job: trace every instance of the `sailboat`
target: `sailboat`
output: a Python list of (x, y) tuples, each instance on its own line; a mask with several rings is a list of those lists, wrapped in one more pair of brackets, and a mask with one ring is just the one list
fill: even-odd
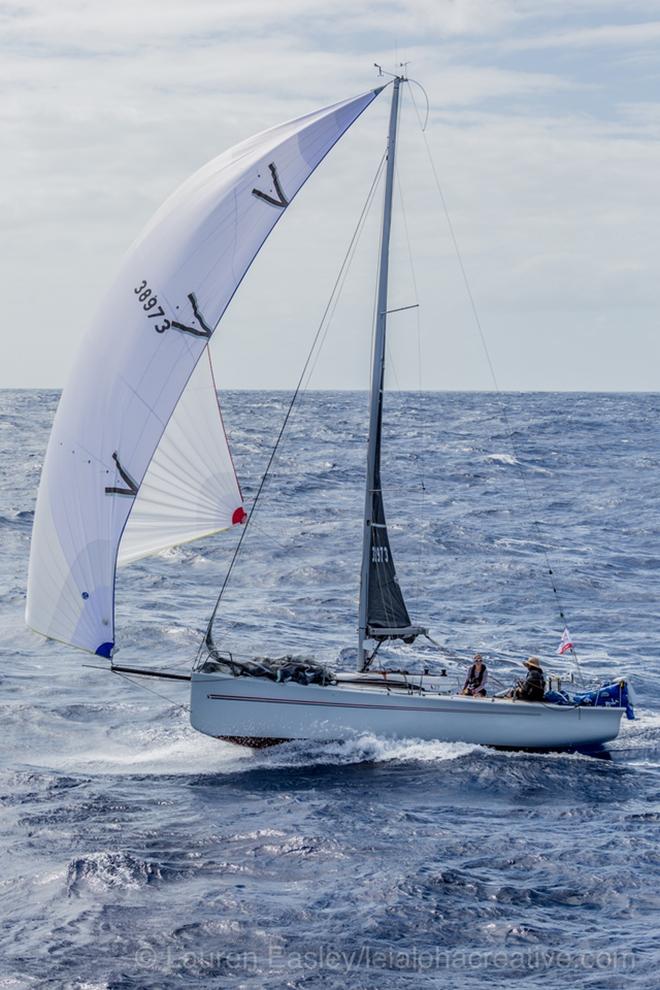
[[(335, 740), (362, 733), (539, 750), (601, 746), (617, 736), (628, 701), (626, 682), (616, 682), (589, 700), (526, 702), (500, 697), (468, 697), (451, 690), (447, 677), (377, 669), (378, 651), (383, 643), (411, 643), (429, 631), (410, 617), (396, 571), (387, 528), (380, 468), (388, 306), (389, 250), (400, 94), (406, 76), (395, 74), (387, 84), (257, 134), (208, 163), (169, 197), (134, 243), (85, 338), (56, 413), (38, 492), (29, 565), (26, 622), (37, 633), (110, 660), (110, 670), (190, 680), (190, 720), (204, 734), (257, 747), (294, 739)], [(173, 546), (249, 522), (223, 425), (209, 354), (209, 342), (250, 265), (288, 205), (327, 154), (384, 89), (391, 89), (370, 400), (356, 672), (339, 674), (319, 664), (268, 660), (241, 661), (214, 641), (214, 611), (190, 675), (115, 664), (115, 579), (117, 567)]]

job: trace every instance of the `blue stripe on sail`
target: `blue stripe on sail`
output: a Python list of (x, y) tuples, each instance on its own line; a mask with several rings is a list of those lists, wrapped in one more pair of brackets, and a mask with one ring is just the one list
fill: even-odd
[(112, 651), (114, 647), (114, 642), (104, 642), (96, 649), (95, 654), (100, 656), (106, 658), (110, 659), (112, 655)]

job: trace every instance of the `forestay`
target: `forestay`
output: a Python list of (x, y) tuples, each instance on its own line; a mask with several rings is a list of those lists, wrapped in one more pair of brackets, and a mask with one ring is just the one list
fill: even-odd
[[(212, 407), (194, 398), (178, 417), (171, 416), (223, 313), (256, 254), (290, 201), (334, 144), (381, 90), (373, 90), (355, 99), (333, 105), (254, 136), (212, 161), (183, 184), (163, 205), (131, 249), (84, 340), (58, 408), (44, 464), (35, 515), (28, 581), (27, 623), (43, 635), (109, 657), (114, 645), (114, 585), (119, 546), (126, 527), (126, 542), (120, 558), (127, 561), (243, 519), (242, 502), (218, 414), (210, 438), (200, 439)], [(215, 470), (204, 461), (216, 457), (217, 483), (210, 493), (205, 482)], [(189, 445), (197, 413), (200, 445), (193, 453)], [(203, 493), (216, 501), (193, 510), (192, 501)], [(186, 446), (191, 454), (187, 466), (180, 457)], [(135, 525), (126, 526), (135, 504)], [(143, 497), (140, 490), (153, 458)]]

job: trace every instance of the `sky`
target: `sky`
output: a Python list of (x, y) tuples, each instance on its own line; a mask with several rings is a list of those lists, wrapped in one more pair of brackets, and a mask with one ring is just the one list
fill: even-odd
[[(431, 114), (423, 136), (416, 110), (425, 104), (419, 88), (408, 87), (403, 97), (392, 249), (391, 306), (420, 305), (390, 319), (388, 381), (392, 388), (487, 389), (508, 389), (656, 390), (660, 388), (660, 0), (276, 0), (12, 0), (0, 4), (2, 152), (2, 291), (5, 311), (0, 387), (62, 388), (79, 342), (130, 244), (168, 194), (203, 163), (249, 135), (289, 118), (365, 91), (378, 84), (374, 61), (391, 71), (403, 60), (428, 93)], [(386, 90), (334, 149), (288, 210), (247, 276), (215, 334), (213, 355), (219, 386), (230, 388), (291, 388), (296, 382), (384, 148), (390, 90)], [(377, 252), (380, 189), (311, 379), (311, 388), (367, 388)], [(491, 360), (485, 354), (423, 138), (428, 144)]]

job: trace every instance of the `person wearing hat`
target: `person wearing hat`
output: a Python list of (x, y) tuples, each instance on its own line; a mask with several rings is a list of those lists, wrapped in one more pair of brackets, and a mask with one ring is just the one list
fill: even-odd
[(527, 677), (523, 680), (519, 680), (515, 687), (511, 693), (511, 697), (519, 700), (535, 702), (542, 701), (545, 694), (545, 680), (543, 671), (538, 657), (532, 656), (522, 663), (527, 669)]
[(486, 695), (487, 673), (487, 668), (480, 653), (474, 655), (474, 661), (469, 669), (462, 689), (461, 694), (476, 697), (483, 697)]

